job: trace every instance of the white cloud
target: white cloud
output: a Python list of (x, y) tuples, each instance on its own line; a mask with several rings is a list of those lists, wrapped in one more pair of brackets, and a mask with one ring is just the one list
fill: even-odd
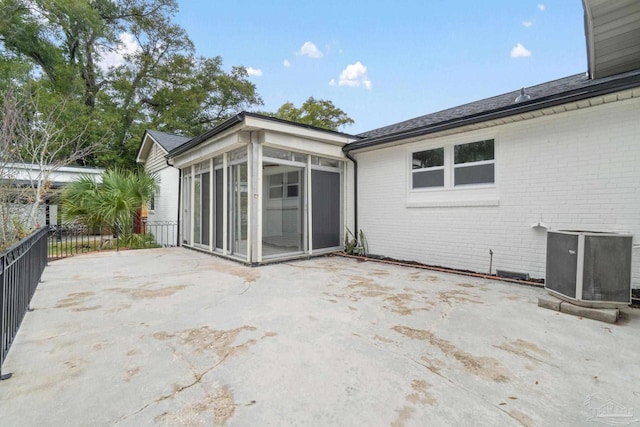
[[(367, 89), (371, 89), (372, 83), (367, 74), (367, 67), (360, 62), (358, 60), (356, 63), (348, 65), (341, 73), (339, 77), (338, 84), (339, 86), (358, 87), (363, 86)], [(335, 85), (335, 80), (329, 82), (330, 85)]]
[(307, 56), (311, 58), (319, 58), (323, 56), (322, 52), (318, 49), (316, 45), (310, 41), (306, 41), (302, 46), (298, 52), (296, 52), (296, 55), (301, 56)]
[(263, 73), (261, 69), (256, 69), (252, 67), (246, 67), (247, 72), (249, 76), (256, 76), (258, 77), (263, 75)]
[(330, 86), (336, 86), (336, 82), (335, 79), (331, 79), (329, 83)]
[(288, 59), (284, 59), (283, 64), (283, 66), (289, 68), (291, 65), (290, 61)]
[(522, 24), (523, 26), (528, 28), (529, 27), (533, 26), (534, 22), (535, 21), (523, 21)]
[(98, 52), (101, 57), (100, 61), (98, 62), (98, 66), (105, 71), (112, 67), (117, 67), (126, 63), (125, 56), (132, 54), (140, 50), (139, 46), (133, 35), (126, 33), (121, 33), (119, 39), (119, 41), (115, 49), (101, 48)]
[(510, 54), (511, 58), (516, 58), (527, 57), (531, 56), (531, 51), (525, 48), (522, 44), (518, 43), (512, 49)]
[(545, 11), (545, 5), (543, 4), (537, 4), (537, 8), (541, 11)]

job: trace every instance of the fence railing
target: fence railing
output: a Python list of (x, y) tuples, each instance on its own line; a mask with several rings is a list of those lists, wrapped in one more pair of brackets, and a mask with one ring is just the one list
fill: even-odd
[(0, 254), (0, 381), (9, 378), (11, 374), (2, 375), (2, 366), (26, 312), (28, 311), (30, 302), (47, 264), (47, 228), (43, 227)]
[(134, 249), (165, 247), (177, 246), (178, 223), (174, 221), (163, 221), (161, 222), (144, 222), (133, 230), (127, 232), (109, 227), (93, 230), (83, 225), (73, 224), (49, 227), (48, 246), (48, 259), (54, 259), (63, 258), (83, 253), (107, 250)]

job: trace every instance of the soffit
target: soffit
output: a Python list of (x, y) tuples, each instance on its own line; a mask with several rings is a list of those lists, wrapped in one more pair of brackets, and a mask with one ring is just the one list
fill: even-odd
[(590, 77), (595, 78), (601, 78), (629, 71), (640, 68), (640, 0), (583, 0), (585, 15), (585, 29), (587, 40), (587, 45)]

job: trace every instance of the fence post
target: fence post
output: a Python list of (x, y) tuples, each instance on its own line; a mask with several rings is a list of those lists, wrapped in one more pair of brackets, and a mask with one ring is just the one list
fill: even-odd
[(7, 340), (6, 335), (8, 310), (5, 305), (6, 293), (6, 277), (5, 266), (6, 254), (2, 254), (0, 257), (0, 326), (0, 381), (8, 379), (12, 376), (12, 373), (2, 375), (2, 366), (5, 356), (5, 350), (7, 346)]

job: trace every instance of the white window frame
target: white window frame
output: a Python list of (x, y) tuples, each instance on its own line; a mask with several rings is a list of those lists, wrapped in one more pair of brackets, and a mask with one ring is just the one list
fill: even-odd
[[(288, 171), (286, 172), (279, 172), (272, 175), (268, 175), (269, 184), (268, 187), (268, 192), (267, 196), (269, 200), (291, 199), (295, 199), (299, 197), (300, 191), (300, 171)], [(271, 178), (278, 175), (282, 175), (282, 183), (278, 185), (271, 185)], [(281, 197), (271, 197), (271, 190), (276, 188), (281, 188)], [(290, 182), (289, 179), (288, 174), (293, 172), (297, 172), (298, 182)], [(297, 193), (294, 197), (289, 194), (289, 186), (293, 186), (297, 187)]]
[[(413, 151), (411, 153), (410, 163), (411, 173), (411, 181), (410, 186), (413, 191), (419, 190), (440, 189), (445, 188), (447, 179), (446, 175), (447, 175), (446, 167), (447, 163), (447, 155), (445, 147), (439, 146), (441, 147), (428, 148), (423, 150)], [(443, 149), (444, 153), (443, 158), (443, 165), (423, 168), (413, 169), (413, 155), (417, 153), (428, 151), (438, 150), (439, 149)], [(444, 175), (443, 185), (439, 186), (419, 187), (414, 187), (413, 183), (414, 181), (414, 177), (415, 173), (436, 171), (438, 170), (443, 170), (443, 177)]]
[[(430, 207), (499, 206), (498, 182), (500, 161), (499, 156), (499, 139), (495, 133), (480, 132), (473, 135), (455, 136), (440, 138), (436, 141), (432, 140), (413, 143), (406, 146), (406, 165), (407, 169), (406, 196), (406, 207), (411, 208)], [(458, 164), (454, 164), (454, 146), (484, 141), (493, 139), (494, 149), (494, 155), (493, 160), (488, 160)], [(455, 185), (455, 170), (462, 167), (479, 166), (485, 164), (494, 164), (494, 181), (490, 183), (464, 184)], [(427, 168), (413, 169), (413, 153), (444, 148), (444, 165)], [(413, 177), (415, 172), (444, 169), (444, 185), (431, 187), (413, 187)]]

